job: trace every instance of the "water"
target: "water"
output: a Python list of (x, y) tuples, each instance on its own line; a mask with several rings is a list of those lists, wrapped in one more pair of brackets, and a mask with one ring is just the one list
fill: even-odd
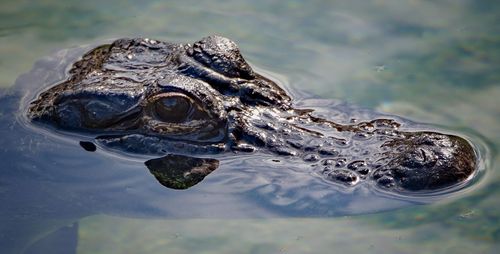
[[(11, 239), (8, 247), (33, 253), (51, 253), (59, 246), (76, 249), (77, 253), (325, 253), (332, 251), (354, 253), (494, 253), (500, 246), (499, 202), (497, 196), (500, 192), (497, 151), (500, 139), (498, 98), (500, 94), (499, 32), (500, 4), (490, 1), (379, 1), (290, 1), (286, 3), (271, 3), (267, 1), (219, 2), (111, 1), (104, 3), (97, 1), (3, 1), (0, 6), (0, 87), (11, 86), (20, 74), (28, 72), (36, 60), (62, 49), (123, 37), (146, 37), (175, 42), (193, 42), (208, 34), (221, 34), (236, 41), (247, 60), (261, 69), (280, 74), (281, 83), (299, 99), (309, 93), (441, 126), (485, 141), (485, 173), (479, 182), (456, 196), (426, 205), (412, 205), (394, 210), (387, 209), (391, 199), (367, 200), (353, 204), (342, 195), (321, 214), (318, 210), (310, 216), (304, 213), (291, 217), (287, 210), (277, 210), (270, 201), (286, 204), (277, 191), (263, 189), (258, 196), (235, 195), (231, 188), (239, 184), (243, 189), (278, 173), (248, 168), (238, 175), (221, 166), (221, 173), (205, 181), (191, 192), (180, 193), (160, 187), (137, 158), (126, 159), (106, 152), (88, 153), (79, 147), (76, 140), (56, 137), (5, 123), (6, 115), (17, 110), (14, 103), (2, 102), (2, 121), (0, 197), (4, 205), (0, 210), (0, 237)], [(297, 191), (295, 198), (312, 192)], [(294, 183), (289, 175), (284, 183)], [(376, 213), (376, 205), (385, 211)], [(228, 211), (218, 217), (220, 210)]]

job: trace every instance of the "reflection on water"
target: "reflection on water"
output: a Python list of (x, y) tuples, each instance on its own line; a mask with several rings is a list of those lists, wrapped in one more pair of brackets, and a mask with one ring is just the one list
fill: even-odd
[(145, 162), (145, 164), (149, 170), (155, 177), (159, 183), (168, 188), (177, 189), (187, 189), (199, 183), (209, 174), (219, 167), (219, 161), (215, 159), (203, 158), (198, 158), (180, 155), (170, 155), (170, 154), (163, 157), (149, 160)]
[[(0, 210), (0, 237), (12, 248), (22, 249), (28, 243), (36, 243), (40, 251), (47, 246), (41, 239), (52, 239), (50, 233), (83, 217), (90, 216), (78, 222), (79, 253), (111, 252), (110, 243), (142, 253), (170, 252), (175, 253), (211, 252), (216, 253), (286, 253), (323, 253), (334, 248), (348, 252), (395, 253), (407, 252), (456, 253), (495, 253), (500, 237), (498, 190), (500, 175), (496, 169), (498, 159), (495, 152), (500, 141), (498, 98), (500, 91), (498, 34), (499, 4), (494, 1), (401, 1), (397, 0), (359, 1), (290, 1), (285, 3), (262, 1), (228, 2), (166, 1), (107, 1), (19, 1), (0, 3), (0, 87), (10, 86), (20, 74), (28, 71), (36, 60), (58, 49), (126, 36), (144, 36), (170, 41), (193, 41), (205, 35), (215, 33), (235, 39), (250, 62), (286, 77), (285, 84), (297, 98), (306, 92), (370, 107), (481, 136), (491, 149), (484, 180), (452, 200), (390, 212), (332, 219), (199, 220), (182, 219), (166, 220), (162, 218), (190, 218), (199, 214), (212, 215), (222, 210), (230, 211), (224, 217), (279, 217), (288, 211), (288, 198), (323, 201), (316, 207), (326, 215), (343, 214), (369, 207), (369, 211), (385, 210), (392, 205), (372, 198), (351, 200), (338, 197), (307, 196), (317, 183), (308, 184), (289, 177), (270, 184), (266, 179), (278, 179), (285, 174), (277, 170), (269, 170), (257, 161), (250, 161), (255, 167), (244, 167), (236, 174), (222, 166), (204, 179), (204, 184), (189, 188), (200, 195), (182, 194), (151, 183), (152, 177), (141, 161), (135, 159), (119, 162), (98, 150), (94, 153), (85, 152), (75, 140), (59, 140), (45, 134), (22, 129), (5, 117), (16, 111), (15, 97), (10, 104), (3, 97), (0, 112), (1, 125), (0, 156), (2, 160), (0, 183), (0, 200), (4, 205)], [(297, 192), (285, 193), (278, 187), (284, 184)], [(249, 200), (262, 200), (255, 204), (241, 202), (241, 194)], [(258, 184), (262, 187), (253, 190), (259, 195), (247, 194), (250, 188)], [(171, 209), (178, 207), (202, 207), (198, 210)], [(268, 209), (276, 206), (284, 207), (282, 212)], [(91, 216), (102, 212), (115, 217)], [(139, 216), (150, 218), (139, 220), (127, 218)], [(220, 186), (216, 191), (205, 186)], [(263, 206), (262, 199), (272, 202)], [(308, 216), (306, 209), (300, 216)], [(294, 188), (299, 181), (303, 186)]]

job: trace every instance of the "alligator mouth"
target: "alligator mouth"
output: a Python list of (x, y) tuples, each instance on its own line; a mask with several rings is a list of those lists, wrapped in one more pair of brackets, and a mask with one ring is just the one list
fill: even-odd
[(192, 141), (180, 139), (176, 139), (160, 136), (139, 134), (135, 133), (128, 134), (118, 134), (100, 135), (94, 138), (101, 146), (112, 150), (135, 154), (156, 155), (163, 155), (171, 153), (182, 155), (194, 155), (215, 154), (227, 151), (226, 140), (224, 139), (219, 142), (212, 142)]

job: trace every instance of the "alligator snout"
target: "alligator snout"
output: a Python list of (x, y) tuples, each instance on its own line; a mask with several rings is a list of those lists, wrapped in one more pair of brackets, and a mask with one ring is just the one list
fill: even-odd
[(391, 147), (390, 151), (386, 154), (388, 162), (377, 167), (372, 176), (377, 183), (387, 188), (395, 188), (399, 190), (413, 191), (442, 189), (451, 186), (455, 185), (466, 180), (472, 176), (477, 166), (476, 155), (474, 150), (470, 143), (461, 137), (430, 132), (405, 133), (405, 138), (397, 139), (387, 142), (383, 146)]

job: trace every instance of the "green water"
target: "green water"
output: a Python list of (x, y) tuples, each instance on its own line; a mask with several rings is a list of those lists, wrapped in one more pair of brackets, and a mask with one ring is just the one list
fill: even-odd
[(500, 247), (500, 178), (496, 151), (500, 143), (500, 34), (500, 2), (467, 0), (425, 1), (380, 0), (376, 1), (176, 1), (101, 1), (5, 0), (0, 3), (0, 87), (10, 86), (20, 74), (29, 71), (35, 61), (60, 49), (122, 37), (144, 37), (177, 42), (192, 42), (210, 34), (224, 35), (236, 41), (248, 61), (261, 68), (282, 75), (286, 85), (298, 91), (308, 91), (325, 98), (336, 99), (417, 120), (481, 135), (489, 144), (488, 163), (485, 178), (471, 191), (452, 200), (441, 201), (431, 205), (411, 207), (384, 213), (332, 218), (234, 219), (143, 219), (95, 215), (79, 220), (77, 253), (358, 253), (495, 253)]

